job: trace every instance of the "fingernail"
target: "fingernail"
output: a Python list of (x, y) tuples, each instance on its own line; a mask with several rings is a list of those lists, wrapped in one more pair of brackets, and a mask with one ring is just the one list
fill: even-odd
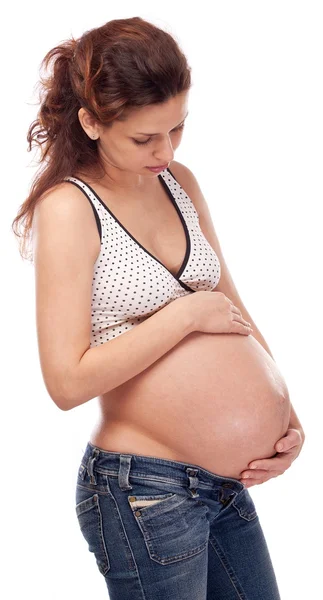
[(282, 444), (278, 444), (277, 446), (277, 450), (282, 450), (283, 447)]
[(257, 467), (257, 465), (253, 465), (249, 468), (252, 469), (256, 469)]

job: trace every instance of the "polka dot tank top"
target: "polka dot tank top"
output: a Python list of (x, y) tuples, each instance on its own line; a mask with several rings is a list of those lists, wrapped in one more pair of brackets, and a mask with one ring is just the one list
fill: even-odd
[(192, 202), (170, 171), (168, 167), (157, 176), (164, 187), (180, 218), (186, 237), (186, 251), (181, 267), (174, 276), (163, 263), (142, 246), (122, 224), (91, 187), (79, 178), (67, 177), (64, 180), (76, 185), (86, 196), (90, 202), (94, 213), (101, 242), (100, 252), (94, 265), (92, 285), (91, 318), (91, 333), (90, 348), (102, 344), (133, 328), (177, 298), (200, 290), (209, 291), (215, 288), (220, 279), (221, 271), (218, 257), (201, 231), (198, 214)]

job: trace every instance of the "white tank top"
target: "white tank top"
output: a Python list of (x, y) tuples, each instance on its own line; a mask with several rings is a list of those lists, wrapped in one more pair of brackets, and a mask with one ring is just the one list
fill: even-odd
[(131, 329), (177, 298), (198, 291), (212, 291), (220, 281), (221, 269), (217, 255), (202, 233), (197, 212), (191, 200), (172, 174), (168, 167), (158, 175), (158, 179), (165, 189), (179, 216), (186, 236), (186, 252), (181, 266), (176, 275), (172, 274), (166, 266), (141, 245), (113, 214), (93, 189), (79, 178), (69, 177), (63, 179), (79, 187), (89, 200), (94, 213), (101, 242), (101, 248), (93, 269), (91, 312), (91, 334), (90, 347), (104, 343)]

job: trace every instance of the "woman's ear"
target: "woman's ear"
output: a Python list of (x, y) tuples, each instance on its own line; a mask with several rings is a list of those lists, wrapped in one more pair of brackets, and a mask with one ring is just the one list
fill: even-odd
[(86, 134), (92, 139), (96, 139), (98, 138), (100, 134), (98, 128), (98, 126), (94, 118), (89, 114), (87, 110), (82, 107), (81, 107), (78, 112), (78, 117), (81, 125)]

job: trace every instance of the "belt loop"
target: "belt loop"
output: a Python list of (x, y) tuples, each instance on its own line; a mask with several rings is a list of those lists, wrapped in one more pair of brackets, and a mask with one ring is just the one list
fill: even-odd
[(188, 467), (186, 470), (187, 473), (189, 478), (189, 488), (192, 492), (193, 493), (193, 497), (199, 497), (199, 493), (198, 493), (196, 488), (198, 487), (199, 481), (198, 476), (197, 478), (198, 470), (199, 469), (196, 469)]
[(131, 460), (132, 456), (128, 455), (120, 454), (119, 461), (118, 483), (121, 490), (131, 490), (132, 486), (129, 481), (129, 477), (131, 466)]
[(90, 483), (96, 485), (96, 479), (94, 473), (94, 464), (100, 453), (99, 449), (95, 448), (93, 448), (91, 456), (89, 458), (87, 465), (87, 470), (88, 474), (90, 477)]

